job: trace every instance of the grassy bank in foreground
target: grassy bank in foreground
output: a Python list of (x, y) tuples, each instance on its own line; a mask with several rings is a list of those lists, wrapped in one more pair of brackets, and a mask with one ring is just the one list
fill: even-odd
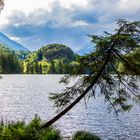
[[(27, 124), (23, 121), (7, 123), (6, 124), (2, 121), (0, 125), (0, 140), (61, 140), (65, 139), (61, 136), (60, 131), (52, 127), (50, 127), (47, 129), (41, 130), (40, 132), (40, 128), (42, 124), (42, 123), (41, 119), (36, 115), (32, 121)], [(76, 132), (72, 137), (71, 140), (100, 140), (100, 138), (93, 134), (87, 132), (79, 131), (80, 132)]]

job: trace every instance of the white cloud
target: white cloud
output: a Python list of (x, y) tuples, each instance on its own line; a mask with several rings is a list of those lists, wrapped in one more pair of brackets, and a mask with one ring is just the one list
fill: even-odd
[(1, 21), (0, 24), (0, 28), (1, 28), (5, 25), (11, 24), (11, 23), (15, 25), (16, 26), (28, 24), (34, 24), (41, 25), (45, 24), (49, 21), (51, 20), (57, 22), (59, 22), (54, 26), (58, 27), (58, 25), (63, 26), (66, 22), (70, 22), (70, 25), (72, 22), (70, 18), (72, 18), (68, 15), (71, 10), (72, 12), (72, 7), (78, 7), (83, 8), (81, 7), (86, 7), (87, 3), (88, 3), (87, 0), (50, 0), (26, 0), (5, 0), (5, 7), (0, 16)]
[(87, 7), (88, 3), (88, 0), (59, 0), (60, 4), (61, 5), (65, 8), (72, 8), (74, 6), (78, 7), (83, 8)]
[(138, 20), (140, 17), (139, 12), (140, 14), (140, 0), (120, 0), (113, 2), (113, 0), (112, 1), (112, 3), (108, 1), (105, 3), (103, 8), (100, 8), (103, 10), (101, 10), (102, 12), (99, 18), (99, 21), (104, 22), (109, 22), (113, 20), (115, 20), (121, 18), (125, 18), (129, 20), (131, 19), (136, 20)]
[(17, 42), (21, 40), (21, 38), (13, 36), (7, 36), (11, 39), (17, 41)]
[[(78, 46), (75, 42), (86, 40), (85, 38), (86, 34), (96, 33), (100, 33), (105, 30), (110, 32), (114, 27), (115, 20), (123, 18), (129, 20), (140, 20), (140, 0), (5, 0), (5, 5), (4, 9), (0, 15), (0, 29), (5, 33), (11, 35), (13, 39), (19, 40), (17, 36), (22, 38), (23, 42), (27, 45), (30, 44), (30, 46), (36, 46), (36, 44), (44, 43), (47, 35), (48, 42), (54, 41), (58, 42), (59, 40), (65, 42), (63, 43), (69, 42), (69, 44), (75, 44)], [(34, 43), (30, 42), (31, 38), (37, 41)], [(37, 38), (41, 38), (38, 41)]]
[(2, 25), (7, 24), (11, 21), (9, 21), (9, 16), (12, 16), (13, 11), (15, 13), (14, 11), (18, 12), (17, 13), (17, 15), (19, 11), (19, 13), (23, 13), (27, 15), (31, 13), (32, 12), (34, 12), (34, 10), (39, 9), (45, 8), (46, 10), (50, 11), (50, 6), (51, 2), (48, 0), (38, 0), (40, 1), (36, 0), (5, 0), (5, 5), (4, 9), (1, 14), (0, 16), (1, 22), (0, 21), (0, 26), (4, 26)]
[[(10, 24), (11, 22), (17, 26), (27, 24), (34, 24), (41, 25), (45, 24), (49, 21), (53, 21), (54, 26), (57, 27), (66, 26), (70, 26), (68, 25), (74, 26), (78, 25), (83, 26), (87, 25), (86, 21), (75, 19), (73, 19), (73, 15), (81, 12), (81, 14), (85, 14), (86, 13), (94, 16), (96, 15), (97, 21), (102, 22), (110, 22), (110, 20), (114, 20), (116, 18), (122, 18), (131, 17), (129, 16), (135, 17), (139, 12), (140, 14), (140, 0), (110, 0), (102, 1), (104, 0), (38, 0), (5, 0), (5, 7), (0, 16), (1, 21), (0, 24), (0, 28), (1, 28), (5, 25)], [(12, 17), (15, 21), (15, 23), (13, 23)]]
[(51, 0), (38, 0), (40, 1), (36, 0), (13, 0), (15, 1), (11, 0), (5, 0), (5, 10), (7, 10), (11, 12), (12, 10), (23, 11), (26, 13), (32, 12), (36, 9), (42, 8), (43, 7), (47, 9), (48, 10), (50, 10), (50, 7), (49, 9), (51, 2), (52, 4), (53, 0), (49, 1)]
[(81, 26), (88, 26), (89, 24), (81, 20), (77, 21), (73, 24), (74, 27)]

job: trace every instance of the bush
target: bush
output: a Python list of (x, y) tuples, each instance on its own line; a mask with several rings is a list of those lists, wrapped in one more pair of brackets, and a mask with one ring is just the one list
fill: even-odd
[(54, 129), (53, 127), (49, 127), (48, 129), (40, 130), (39, 130), (42, 124), (41, 121), (41, 119), (36, 115), (32, 121), (27, 125), (26, 126), (25, 122), (17, 122), (15, 123), (13, 122), (5, 124), (1, 123), (0, 126), (0, 140), (60, 140), (62, 139), (60, 135), (60, 132), (59, 131)]
[(81, 131), (77, 131), (79, 132), (76, 132), (73, 136), (72, 140), (101, 140), (99, 137), (94, 134), (87, 132)]
[[(42, 123), (40, 118), (36, 115), (35, 115), (34, 119), (30, 122), (27, 125), (24, 121), (12, 122), (4, 124), (3, 121), (0, 124), (0, 140), (62, 140), (62, 138), (60, 134), (60, 131), (55, 129), (52, 127), (50, 127), (46, 129), (40, 130)], [(100, 138), (93, 134), (87, 132), (81, 131), (79, 131), (75, 133), (75, 134), (72, 138), (72, 140), (101, 140)]]

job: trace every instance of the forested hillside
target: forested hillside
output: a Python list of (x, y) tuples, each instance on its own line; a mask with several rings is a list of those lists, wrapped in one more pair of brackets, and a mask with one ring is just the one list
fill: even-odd
[(78, 62), (76, 62), (77, 55), (75, 55), (73, 51), (68, 47), (64, 45), (60, 44), (50, 44), (45, 46), (44, 46), (37, 51), (30, 54), (28, 58), (24, 61), (24, 73), (28, 73), (43, 74), (66, 74), (74, 72), (76, 67), (78, 64)]
[(21, 73), (22, 73), (22, 68), (21, 63), (18, 59), (14, 51), (10, 50), (10, 49), (3, 45), (0, 45), (0, 73), (6, 74)]
[(75, 57), (74, 53), (70, 48), (65, 45), (59, 44), (51, 44), (44, 46), (37, 51), (38, 61), (39, 59), (39, 61), (44, 59), (47, 60), (51, 61), (49, 60), (60, 59), (66, 59), (72, 61), (76, 58)]
[(65, 74), (74, 73), (74, 72), (79, 64), (76, 59), (80, 56), (74, 54), (74, 52), (68, 47), (64, 45), (60, 44), (50, 44), (45, 46), (44, 46), (37, 51), (32, 52), (32, 53), (28, 51), (15, 51), (10, 49), (6, 46), (2, 45), (0, 45), (0, 73), (5, 74), (17, 73), (30, 74)]
[[(14, 73), (33, 74), (73, 74), (77, 72), (75, 71), (81, 67), (82, 67), (82, 69), (81, 74), (88, 73), (91, 71), (89, 67), (83, 66), (81, 61), (79, 61), (79, 58), (84, 58), (84, 56), (80, 56), (76, 54), (68, 47), (64, 45), (60, 44), (50, 44), (40, 48), (40, 49), (31, 53), (32, 52), (26, 51), (14, 51), (3, 45), (0, 45), (0, 73), (6, 74), (9, 73), (9, 74)], [(134, 49), (136, 50), (130, 53), (131, 54), (126, 54), (122, 56), (125, 60), (125, 58), (129, 58), (131, 67), (134, 67), (136, 75), (140, 75), (140, 68), (139, 70), (140, 64), (140, 49)], [(131, 74), (128, 69), (126, 69), (124, 64), (117, 62), (116, 61), (116, 65), (118, 65), (118, 72), (125, 74)]]

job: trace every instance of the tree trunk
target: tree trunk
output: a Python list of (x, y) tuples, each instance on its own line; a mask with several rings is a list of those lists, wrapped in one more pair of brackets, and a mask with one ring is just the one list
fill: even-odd
[(109, 60), (110, 56), (110, 54), (115, 44), (115, 43), (114, 41), (108, 52), (108, 54), (103, 65), (101, 69), (95, 77), (92, 82), (80, 96), (65, 109), (57, 115), (43, 125), (42, 124), (42, 128), (46, 128), (50, 126), (64, 115), (74, 107), (83, 97), (87, 94), (97, 81), (103, 72)]

